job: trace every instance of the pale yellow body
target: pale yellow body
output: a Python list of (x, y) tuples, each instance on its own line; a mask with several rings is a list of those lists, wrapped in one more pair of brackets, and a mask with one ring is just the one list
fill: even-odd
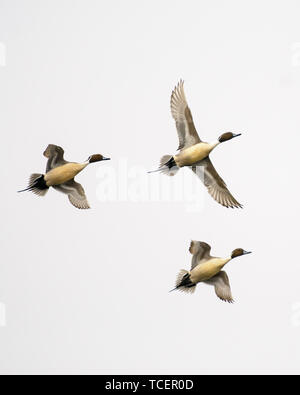
[(205, 262), (201, 263), (201, 260), (200, 262), (190, 273), (190, 278), (192, 282), (196, 284), (196, 283), (206, 281), (210, 279), (219, 273), (222, 269), (231, 259), (231, 257), (227, 258), (212, 258)]
[(180, 151), (180, 153), (174, 156), (175, 161), (178, 167), (191, 166), (196, 163), (206, 158), (210, 153), (219, 143), (220, 142), (217, 142), (213, 144), (201, 142)]
[(49, 171), (44, 177), (47, 186), (49, 187), (55, 185), (59, 185), (64, 183), (72, 179), (88, 165), (88, 163), (82, 163), (84, 164), (76, 163), (68, 163), (61, 166), (55, 168)]

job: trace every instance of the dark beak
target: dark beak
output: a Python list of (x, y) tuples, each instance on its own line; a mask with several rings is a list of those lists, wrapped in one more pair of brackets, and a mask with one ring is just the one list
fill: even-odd
[(233, 132), (233, 138), (240, 136), (241, 136), (241, 133), (235, 134)]
[(111, 158), (109, 158), (103, 157), (102, 160), (111, 160)]
[(253, 252), (244, 251), (243, 254), (243, 255), (250, 254)]

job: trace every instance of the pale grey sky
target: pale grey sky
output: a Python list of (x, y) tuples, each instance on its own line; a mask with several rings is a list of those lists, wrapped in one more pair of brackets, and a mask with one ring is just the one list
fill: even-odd
[[(0, 106), (2, 203), (1, 207), (0, 318), (5, 315), (6, 325), (0, 326), (0, 373), (99, 373), (132, 374), (299, 373), (300, 347), (299, 231), (298, 186), (298, 163), (300, 116), (300, 46), (299, 1), (150, 1), (0, 0)], [(105, 202), (100, 200), (103, 172), (109, 171), (111, 183), (138, 183), (137, 188), (153, 179), (142, 177), (143, 171), (154, 169), (163, 154), (176, 152), (178, 141), (169, 106), (171, 91), (180, 78), (185, 79), (185, 91), (199, 134), (204, 140), (213, 141), (224, 131), (243, 132), (242, 136), (217, 148), (212, 155), (214, 164), (234, 195), (245, 205), (244, 210), (228, 210), (216, 204), (201, 187), (202, 211), (187, 210), (187, 202), (151, 201), (147, 198), (134, 202), (132, 196)], [(112, 157), (112, 162), (96, 163), (77, 177), (84, 187), (93, 210), (80, 211), (71, 206), (64, 195), (51, 191), (43, 198), (15, 192), (25, 186), (31, 172), (44, 172), (46, 161), (42, 154), (48, 143), (64, 146), (67, 160), (82, 161), (96, 152)], [(254, 253), (231, 262), (226, 269), (230, 278), (235, 305), (226, 304), (217, 299), (212, 288), (200, 284), (194, 296), (167, 292), (172, 288), (178, 271), (190, 266), (189, 239), (203, 240), (211, 244), (213, 255), (226, 256), (238, 246)], [(175, 188), (181, 189), (182, 175), (171, 178)], [(155, 174), (163, 185), (171, 180)], [(143, 181), (137, 181), (136, 170)]]

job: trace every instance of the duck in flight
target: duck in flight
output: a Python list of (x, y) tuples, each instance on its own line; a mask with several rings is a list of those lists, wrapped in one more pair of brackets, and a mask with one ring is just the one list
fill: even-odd
[(90, 207), (86, 197), (85, 192), (82, 186), (74, 180), (75, 176), (91, 163), (97, 162), (111, 159), (109, 158), (105, 158), (103, 155), (97, 154), (90, 156), (87, 161), (82, 163), (68, 162), (64, 159), (64, 151), (60, 146), (49, 144), (43, 154), (48, 159), (46, 167), (46, 174), (38, 174), (36, 173), (31, 175), (29, 181), (29, 186), (25, 189), (18, 192), (30, 191), (39, 196), (44, 196), (51, 186), (58, 191), (68, 195), (69, 200), (72, 205), (79, 209), (89, 209)]
[(160, 165), (157, 171), (167, 175), (172, 176), (176, 174), (181, 167), (189, 167), (202, 181), (206, 187), (210, 195), (220, 204), (228, 208), (242, 208), (242, 206), (232, 195), (228, 189), (224, 181), (219, 175), (215, 169), (209, 157), (209, 155), (215, 147), (224, 142), (241, 135), (240, 133), (236, 134), (230, 132), (224, 133), (220, 136), (216, 142), (210, 143), (203, 142), (199, 137), (194, 124), (191, 112), (188, 106), (184, 91), (184, 82), (181, 80), (172, 92), (171, 99), (171, 112), (176, 124), (179, 141), (178, 153), (175, 155), (166, 155), (161, 158)]
[(233, 259), (243, 255), (250, 254), (250, 253), (240, 248), (236, 249), (227, 258), (214, 257), (210, 255), (211, 246), (204, 242), (198, 241), (191, 241), (189, 250), (192, 255), (192, 263), (190, 272), (182, 269), (178, 275), (175, 288), (171, 291), (177, 290), (192, 293), (194, 292), (198, 283), (203, 282), (206, 284), (214, 286), (216, 295), (222, 300), (230, 303), (234, 302), (231, 292), (229, 279), (225, 271), (222, 270), (227, 263)]

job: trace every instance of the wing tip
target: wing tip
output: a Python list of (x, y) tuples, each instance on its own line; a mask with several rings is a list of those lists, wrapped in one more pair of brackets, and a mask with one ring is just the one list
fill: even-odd
[(232, 297), (228, 298), (218, 296), (218, 298), (222, 301), (226, 303), (233, 304), (235, 304), (235, 301)]

